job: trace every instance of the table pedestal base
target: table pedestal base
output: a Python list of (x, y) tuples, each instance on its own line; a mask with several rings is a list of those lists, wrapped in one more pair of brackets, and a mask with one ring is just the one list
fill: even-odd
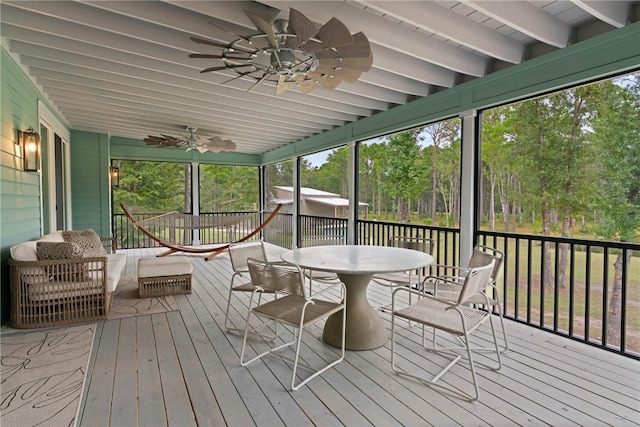
[[(375, 309), (370, 306), (366, 297), (366, 291), (373, 274), (338, 274), (339, 278), (345, 283), (347, 289), (346, 316), (346, 350), (369, 350), (383, 346), (388, 338), (387, 330), (383, 321)], [(341, 347), (342, 320), (342, 312), (338, 312), (329, 317), (326, 322), (323, 333), (323, 340), (332, 346)]]

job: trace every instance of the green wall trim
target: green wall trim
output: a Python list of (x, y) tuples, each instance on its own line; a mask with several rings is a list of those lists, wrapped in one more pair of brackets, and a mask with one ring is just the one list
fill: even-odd
[(111, 155), (111, 159), (119, 159), (153, 161), (188, 162), (197, 162), (205, 164), (235, 165), (256, 166), (260, 166), (261, 162), (261, 154), (249, 154), (229, 152), (211, 153), (212, 152), (200, 153), (196, 150), (187, 151), (182, 149), (162, 148), (148, 146), (139, 140), (117, 137), (111, 137), (110, 143)]
[(618, 74), (640, 68), (640, 22), (632, 24), (545, 55), (417, 100), (286, 146), (264, 153), (262, 157), (262, 164), (268, 164), (337, 147), (352, 141), (361, 141), (456, 116), (465, 111), (492, 107)]
[(72, 130), (70, 135), (71, 139), (71, 181), (73, 228), (78, 229), (92, 228), (101, 236), (109, 236), (111, 232), (110, 187), (109, 182), (109, 143), (107, 135), (75, 130)]

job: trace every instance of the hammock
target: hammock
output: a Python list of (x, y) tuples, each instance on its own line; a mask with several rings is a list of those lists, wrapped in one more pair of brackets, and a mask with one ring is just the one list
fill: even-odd
[(229, 227), (252, 218), (252, 214), (233, 215), (220, 217), (202, 217), (174, 212), (170, 212), (142, 220), (137, 220), (122, 202), (120, 206), (133, 225), (145, 235), (162, 246), (169, 249), (155, 256), (160, 257), (166, 256), (177, 252), (194, 253), (209, 253), (204, 260), (209, 260), (222, 253), (227, 252), (230, 244), (245, 241), (259, 233), (278, 213), (282, 206), (278, 204), (272, 213), (268, 216), (264, 222), (251, 232), (242, 238), (234, 242), (229, 243), (217, 248), (197, 248), (181, 245), (163, 239), (157, 236), (147, 229), (150, 226), (172, 227), (186, 230), (201, 229), (219, 227)]

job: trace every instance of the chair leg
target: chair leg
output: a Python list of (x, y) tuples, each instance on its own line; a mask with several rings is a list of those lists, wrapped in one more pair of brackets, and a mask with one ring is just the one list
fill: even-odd
[(478, 382), (473, 359), (472, 351), (470, 345), (468, 333), (465, 330), (464, 337), (464, 341), (465, 341), (469, 364), (471, 371), (472, 378), (474, 387), (474, 396), (470, 396), (472, 401), (479, 399), (479, 391)]
[(291, 389), (295, 391), (317, 376), (339, 363), (344, 359), (346, 347), (346, 308), (342, 310), (343, 315), (342, 330), (342, 335), (341, 354), (339, 358), (331, 362), (320, 369), (316, 370), (315, 369), (305, 365), (308, 369), (316, 371), (296, 385), (295, 381), (299, 357), (303, 328), (301, 324), (298, 330), (298, 337), (296, 343), (295, 355), (291, 383)]
[(244, 359), (244, 355), (246, 344), (246, 340), (248, 333), (248, 323), (245, 329), (245, 333), (243, 339), (243, 343), (240, 358), (240, 362), (241, 366), (246, 366), (255, 361), (270, 353), (274, 353), (283, 348), (293, 345), (297, 341), (294, 340), (269, 349), (269, 350), (263, 352), (246, 361)]
[(232, 295), (233, 291), (231, 286), (229, 290), (229, 292), (227, 300), (227, 304), (225, 314), (224, 326), (227, 331), (233, 330), (228, 323), (229, 317), (229, 313), (231, 302)]
[(501, 325), (502, 333), (504, 343), (504, 347), (499, 351), (502, 353), (506, 352), (508, 349), (508, 340), (505, 326), (504, 321), (504, 317), (501, 306), (499, 296), (497, 293), (497, 290), (494, 291), (495, 295), (495, 298), (497, 310), (499, 317)]
[[(230, 304), (233, 293), (233, 289), (230, 287), (227, 303), (224, 326), (228, 333), (232, 331), (241, 332), (245, 331), (248, 324), (245, 324), (245, 328), (236, 328), (229, 324), (229, 318)], [(263, 324), (255, 328), (251, 328), (250, 332), (269, 340), (275, 340), (278, 334), (277, 323), (276, 321), (274, 335), (262, 334), (258, 333), (258, 330), (266, 326), (267, 324), (265, 321)], [(260, 305), (262, 296), (262, 292), (259, 292), (257, 305)], [(247, 314), (246, 322), (248, 322), (249, 317), (249, 313), (251, 309), (251, 304)], [(233, 285), (233, 279), (232, 282)]]
[[(455, 356), (438, 374), (430, 378), (412, 374), (397, 367), (395, 360), (395, 330), (396, 324), (395, 319), (395, 315), (392, 315), (391, 324), (391, 370), (397, 374), (413, 378), (429, 386), (444, 390), (450, 393), (470, 401), (478, 400), (479, 396), (479, 389), (474, 359), (468, 331), (465, 331), (463, 336), (458, 337), (463, 342), (464, 346), (457, 347), (453, 348), (437, 347), (437, 337), (436, 328), (433, 329), (432, 342), (433, 348), (426, 347), (426, 334), (423, 324), (422, 344), (427, 351), (445, 355)], [(454, 351), (462, 351), (463, 349), (466, 353), (474, 386), (474, 393), (470, 394), (438, 382), (445, 373), (463, 358), (462, 354), (458, 354)], [(491, 326), (498, 366), (490, 369), (500, 369), (502, 365), (493, 317), (489, 317)]]

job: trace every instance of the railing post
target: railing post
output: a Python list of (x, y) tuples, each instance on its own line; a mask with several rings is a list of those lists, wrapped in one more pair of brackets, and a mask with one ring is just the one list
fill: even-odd
[(200, 227), (200, 217), (199, 219), (200, 211), (199, 207), (200, 203), (199, 187), (200, 173), (199, 162), (191, 162), (191, 185), (192, 197), (191, 206), (194, 223), (193, 222), (192, 237), (192, 243), (195, 247), (201, 245)]
[(460, 117), (462, 121), (461, 166), (460, 237), (460, 254), (459, 265), (467, 265), (470, 260), (474, 243), (473, 238), (475, 232), (476, 198), (475, 185), (477, 160), (476, 145), (475, 143), (477, 131), (477, 110), (470, 110), (461, 113)]
[(352, 245), (356, 243), (355, 231), (359, 213), (358, 186), (358, 159), (357, 144), (353, 142), (348, 143), (349, 151), (349, 181), (351, 185), (348, 196), (349, 200), (349, 205), (347, 227), (347, 244)]

